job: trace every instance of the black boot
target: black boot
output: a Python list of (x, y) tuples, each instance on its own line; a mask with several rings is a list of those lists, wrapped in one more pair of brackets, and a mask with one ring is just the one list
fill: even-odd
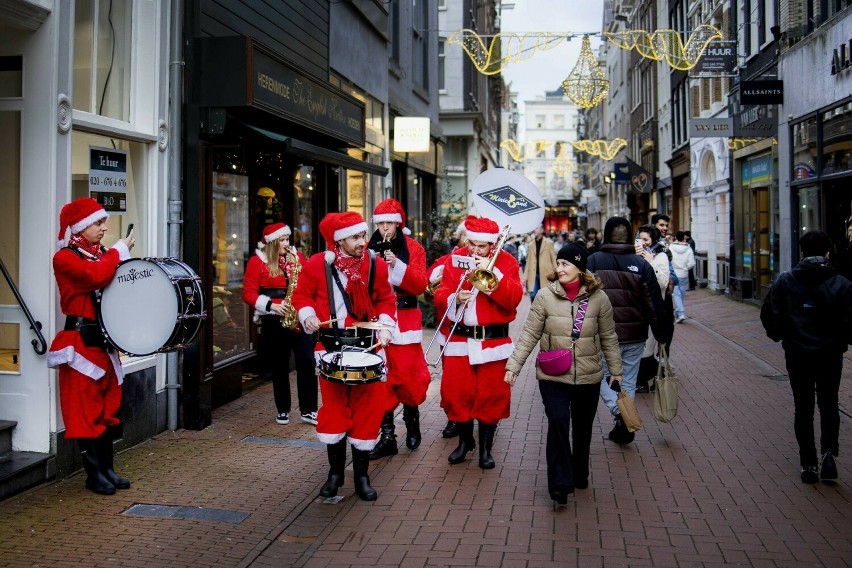
[(369, 454), (369, 459), (374, 460), (379, 459), (385, 456), (397, 455), (398, 451), (395, 433), (394, 416), (393, 411), (385, 413), (381, 426), (380, 437), (374, 448)]
[(442, 432), (442, 438), (452, 438), (458, 436), (458, 423), (452, 420), (448, 420), (447, 424)]
[(113, 436), (109, 429), (101, 437), (96, 439), (95, 442), (97, 449), (99, 467), (102, 474), (116, 489), (129, 489), (131, 485), (128, 480), (119, 476), (114, 470), (114, 453)]
[(448, 458), (449, 464), (457, 464), (464, 461), (467, 453), (473, 450), (476, 446), (473, 434), (473, 420), (461, 423), (458, 423), (458, 430), (459, 442), (457, 448), (452, 452)]
[(615, 416), (615, 426), (610, 432), (608, 437), (612, 441), (624, 446), (634, 441), (635, 433), (629, 431), (626, 426), (620, 414)]
[(419, 423), (419, 408), (416, 406), (403, 405), (403, 418), (407, 428), (406, 435), (406, 446), (411, 450), (415, 450), (421, 445), (421, 433)]
[(368, 473), (369, 459), (370, 453), (365, 450), (359, 450), (352, 446), (355, 493), (364, 501), (375, 501), (377, 498), (377, 492), (371, 487)]
[(116, 491), (115, 487), (103, 474), (99, 466), (97, 446), (97, 440), (90, 438), (81, 438), (77, 440), (81, 452), (83, 467), (87, 474), (87, 478), (85, 484), (86, 488), (98, 494), (105, 495), (113, 495)]
[(496, 425), (483, 424), (481, 421), (479, 427), (480, 446), (479, 453), (479, 467), (482, 469), (492, 469), (495, 467), (495, 463), (491, 454), (494, 436), (496, 429)]
[(336, 496), (338, 488), (342, 486), (344, 482), (346, 455), (346, 438), (334, 444), (327, 445), (328, 459), (330, 467), (327, 481), (321, 488), (319, 493), (320, 497), (328, 498)]

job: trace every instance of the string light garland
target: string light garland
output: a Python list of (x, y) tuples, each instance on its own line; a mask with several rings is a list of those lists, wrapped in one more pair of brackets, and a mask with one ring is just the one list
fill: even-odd
[(567, 145), (563, 145), (560, 150), (556, 159), (551, 166), (554, 172), (559, 176), (563, 178), (568, 178), (576, 168), (576, 165), (574, 161), (568, 154), (567, 149)]
[(607, 95), (609, 91), (609, 82), (600, 66), (591, 48), (589, 36), (584, 35), (579, 58), (573, 69), (562, 84), (564, 94), (575, 104), (582, 108), (590, 108), (599, 104)]
[(614, 159), (619, 152), (627, 146), (627, 140), (620, 138), (616, 138), (611, 141), (603, 140), (586, 140), (572, 141), (571, 145), (578, 150), (600, 158), (606, 161)]
[[(728, 139), (728, 150), (738, 150), (762, 140), (762, 138), (741, 138), (736, 137)], [(773, 137), (772, 140), (772, 145), (777, 145), (778, 143), (777, 138)]]
[(667, 29), (651, 32), (640, 30), (629, 30), (621, 32), (604, 32), (603, 35), (608, 41), (621, 48), (627, 50), (635, 49), (642, 57), (658, 61), (665, 60), (668, 65), (675, 69), (683, 71), (691, 69), (697, 64), (708, 44), (712, 41), (722, 39), (723, 35), (719, 28), (703, 23), (690, 33), (687, 43), (683, 44), (680, 33), (675, 30)]
[[(529, 59), (537, 52), (550, 50), (572, 36), (571, 32), (561, 33), (544, 32), (540, 33), (501, 33), (491, 36), (480, 36), (476, 31), (469, 29), (462, 29), (452, 34), (447, 40), (449, 44), (460, 44), (467, 55), (481, 74), (488, 75), (500, 74), (505, 68), (512, 64)], [(491, 37), (490, 45), (486, 45), (484, 37)]]

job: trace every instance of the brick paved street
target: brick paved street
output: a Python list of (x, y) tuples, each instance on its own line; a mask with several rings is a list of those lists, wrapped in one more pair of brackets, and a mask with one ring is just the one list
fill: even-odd
[[(852, 362), (847, 355), (841, 392), (840, 483), (804, 485), (799, 480), (797, 451), (792, 426), (792, 400), (785, 374), (782, 349), (763, 335), (756, 306), (730, 301), (705, 290), (687, 294), (688, 321), (676, 326), (672, 360), (681, 382), (680, 412), (673, 424), (657, 424), (650, 414), (651, 395), (637, 395), (644, 426), (633, 444), (622, 448), (605, 439), (612, 423), (600, 404), (593, 439), (590, 487), (571, 496), (568, 506), (554, 512), (547, 494), (544, 449), (545, 420), (530, 359), (514, 390), (512, 417), (499, 425), (494, 446), (496, 470), (480, 471), (475, 456), (461, 465), (449, 466), (446, 457), (456, 444), (439, 436), (446, 419), (439, 406), (439, 382), (433, 382), (427, 402), (421, 407), (425, 442), (415, 453), (402, 447), (398, 456), (372, 463), (371, 478), (380, 498), (370, 504), (353, 497), (350, 466), (341, 502), (331, 505), (315, 499), (327, 472), (326, 453), (310, 426), (296, 419), (288, 426), (275, 425), (271, 385), (266, 385), (215, 411), (213, 425), (203, 431), (167, 432), (116, 456), (116, 470), (133, 480), (133, 488), (106, 498), (84, 490), (82, 475), (46, 485), (0, 503), (0, 566), (224, 566), (678, 566), (852, 566)], [(124, 513), (135, 504), (181, 506), (177, 516), (131, 516)], [(398, 435), (406, 429), (398, 416)]]

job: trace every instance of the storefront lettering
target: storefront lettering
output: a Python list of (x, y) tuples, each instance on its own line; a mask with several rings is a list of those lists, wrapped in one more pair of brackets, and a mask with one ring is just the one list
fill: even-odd
[(694, 124), (696, 131), (724, 131), (729, 129), (729, 126), (726, 124)]
[(339, 124), (344, 124), (350, 128), (357, 129), (361, 127), (358, 120), (347, 116), (345, 111), (341, 109), (338, 101), (321, 93), (315, 94), (313, 88), (298, 79), (294, 79), (292, 85), (279, 81), (262, 72), (257, 72), (257, 85), (262, 88), (301, 108), (314, 118), (321, 117), (326, 117)]
[(841, 44), (838, 48), (833, 50), (831, 69), (831, 75), (835, 75), (851, 67), (852, 67), (852, 40), (851, 38), (847, 44)]

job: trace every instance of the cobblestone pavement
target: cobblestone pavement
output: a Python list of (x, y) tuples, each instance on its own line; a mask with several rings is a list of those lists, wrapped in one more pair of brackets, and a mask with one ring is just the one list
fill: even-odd
[[(688, 320), (677, 325), (671, 358), (681, 384), (680, 411), (673, 424), (657, 424), (650, 414), (651, 395), (637, 395), (644, 425), (633, 444), (621, 447), (605, 439), (612, 423), (600, 404), (593, 437), (590, 487), (571, 496), (568, 506), (554, 511), (547, 495), (544, 446), (546, 424), (531, 361), (526, 366), (513, 391), (512, 417), (500, 423), (494, 444), (495, 470), (480, 471), (475, 457), (451, 467), (446, 458), (457, 442), (439, 437), (446, 419), (439, 405), (439, 381), (433, 382), (422, 410), (423, 446), (371, 464), (371, 479), (380, 496), (374, 503), (362, 502), (353, 495), (350, 465), (339, 503), (326, 505), (315, 497), (327, 474), (326, 453), (310, 426), (295, 419), (287, 426), (275, 425), (271, 389), (268, 384), (215, 411), (213, 425), (202, 431), (165, 432), (116, 456), (116, 469), (133, 481), (133, 488), (105, 498), (84, 490), (81, 474), (0, 502), (0, 566), (140, 566), (408, 566), (834, 566), (852, 566), (852, 460), (852, 363), (847, 356), (841, 390), (840, 482), (804, 485), (799, 481), (797, 450), (792, 427), (792, 399), (784, 371), (783, 350), (763, 335), (756, 308), (700, 290), (686, 294)], [(129, 515), (134, 505), (154, 505), (148, 516)], [(525, 300), (512, 332), (517, 334), (530, 304)], [(398, 435), (406, 430), (399, 415)]]

